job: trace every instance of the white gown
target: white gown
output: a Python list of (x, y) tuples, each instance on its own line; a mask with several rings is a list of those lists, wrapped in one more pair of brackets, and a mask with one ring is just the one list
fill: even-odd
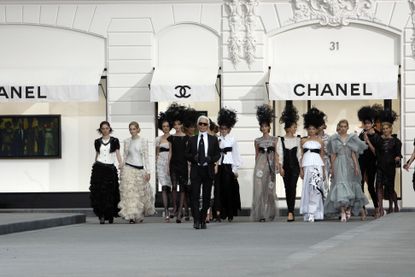
[(304, 155), (303, 153), (302, 166), (304, 171), (304, 175), (300, 209), (300, 213), (304, 215), (304, 221), (324, 220), (324, 213), (323, 196), (324, 192), (323, 169), (324, 164), (319, 153), (305, 150), (308, 149), (320, 150), (321, 144), (316, 141), (310, 140), (303, 143)]

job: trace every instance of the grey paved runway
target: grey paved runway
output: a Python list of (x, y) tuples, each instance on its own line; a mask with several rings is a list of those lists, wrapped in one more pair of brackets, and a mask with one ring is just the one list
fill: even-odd
[(182, 276), (352, 276), (356, 277), (375, 276), (415, 276), (415, 213), (407, 213), (390, 214), (381, 219), (362, 222), (356, 218), (347, 223), (332, 221), (305, 223), (298, 221), (291, 223), (281, 221), (274, 223), (249, 223), (245, 217), (233, 223), (210, 223), (207, 230), (194, 230), (190, 223), (174, 224), (158, 223), (162, 218), (146, 219), (145, 223), (132, 225), (126, 224), (119, 220), (114, 224), (98, 225), (96, 218), (88, 218), (87, 223), (0, 236), (0, 276)]

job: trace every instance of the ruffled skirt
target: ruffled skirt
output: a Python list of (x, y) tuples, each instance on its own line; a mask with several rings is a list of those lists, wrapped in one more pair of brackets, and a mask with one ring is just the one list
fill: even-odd
[(351, 207), (353, 215), (358, 215), (363, 206), (368, 204), (368, 200), (364, 194), (361, 185), (361, 179), (360, 168), (357, 167), (358, 175), (355, 175), (352, 158), (350, 156), (338, 155), (333, 166), (334, 166), (334, 176), (331, 187), (325, 205), (325, 214), (330, 215), (337, 215), (341, 207)]
[(155, 214), (154, 200), (154, 196), (151, 189), (150, 184), (144, 180), (145, 175), (145, 171), (131, 167), (127, 165), (121, 170), (121, 175), (120, 192), (121, 200), (118, 205), (120, 209), (119, 215), (127, 220), (133, 220), (138, 221), (142, 220), (146, 216)]
[(104, 164), (99, 162), (95, 162), (92, 168), (89, 191), (90, 189), (90, 197), (91, 205), (95, 214), (99, 217), (103, 217), (107, 220), (114, 217), (118, 217), (118, 210), (117, 206), (120, 199), (119, 188), (118, 175), (116, 167), (112, 164)]

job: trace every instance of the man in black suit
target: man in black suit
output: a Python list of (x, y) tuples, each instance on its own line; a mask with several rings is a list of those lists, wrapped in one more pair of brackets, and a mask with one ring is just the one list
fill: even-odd
[[(207, 133), (209, 126), (209, 119), (205, 116), (200, 116), (197, 121), (199, 134), (190, 138), (186, 148), (186, 157), (191, 163), (191, 170), (190, 175), (192, 199), (192, 206), (194, 221), (194, 229), (206, 229), (206, 225), (205, 221), (210, 200), (212, 183), (214, 178), (214, 169), (215, 163), (220, 159), (220, 152), (218, 140), (215, 136), (212, 136)], [(202, 208), (200, 211), (199, 207), (201, 184), (203, 188), (202, 197)]]

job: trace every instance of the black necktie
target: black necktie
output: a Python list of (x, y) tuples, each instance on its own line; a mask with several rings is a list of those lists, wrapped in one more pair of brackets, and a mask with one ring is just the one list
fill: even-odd
[(203, 134), (201, 134), (200, 137), (198, 149), (198, 162), (201, 166), (202, 165), (205, 163), (205, 148), (204, 143)]

